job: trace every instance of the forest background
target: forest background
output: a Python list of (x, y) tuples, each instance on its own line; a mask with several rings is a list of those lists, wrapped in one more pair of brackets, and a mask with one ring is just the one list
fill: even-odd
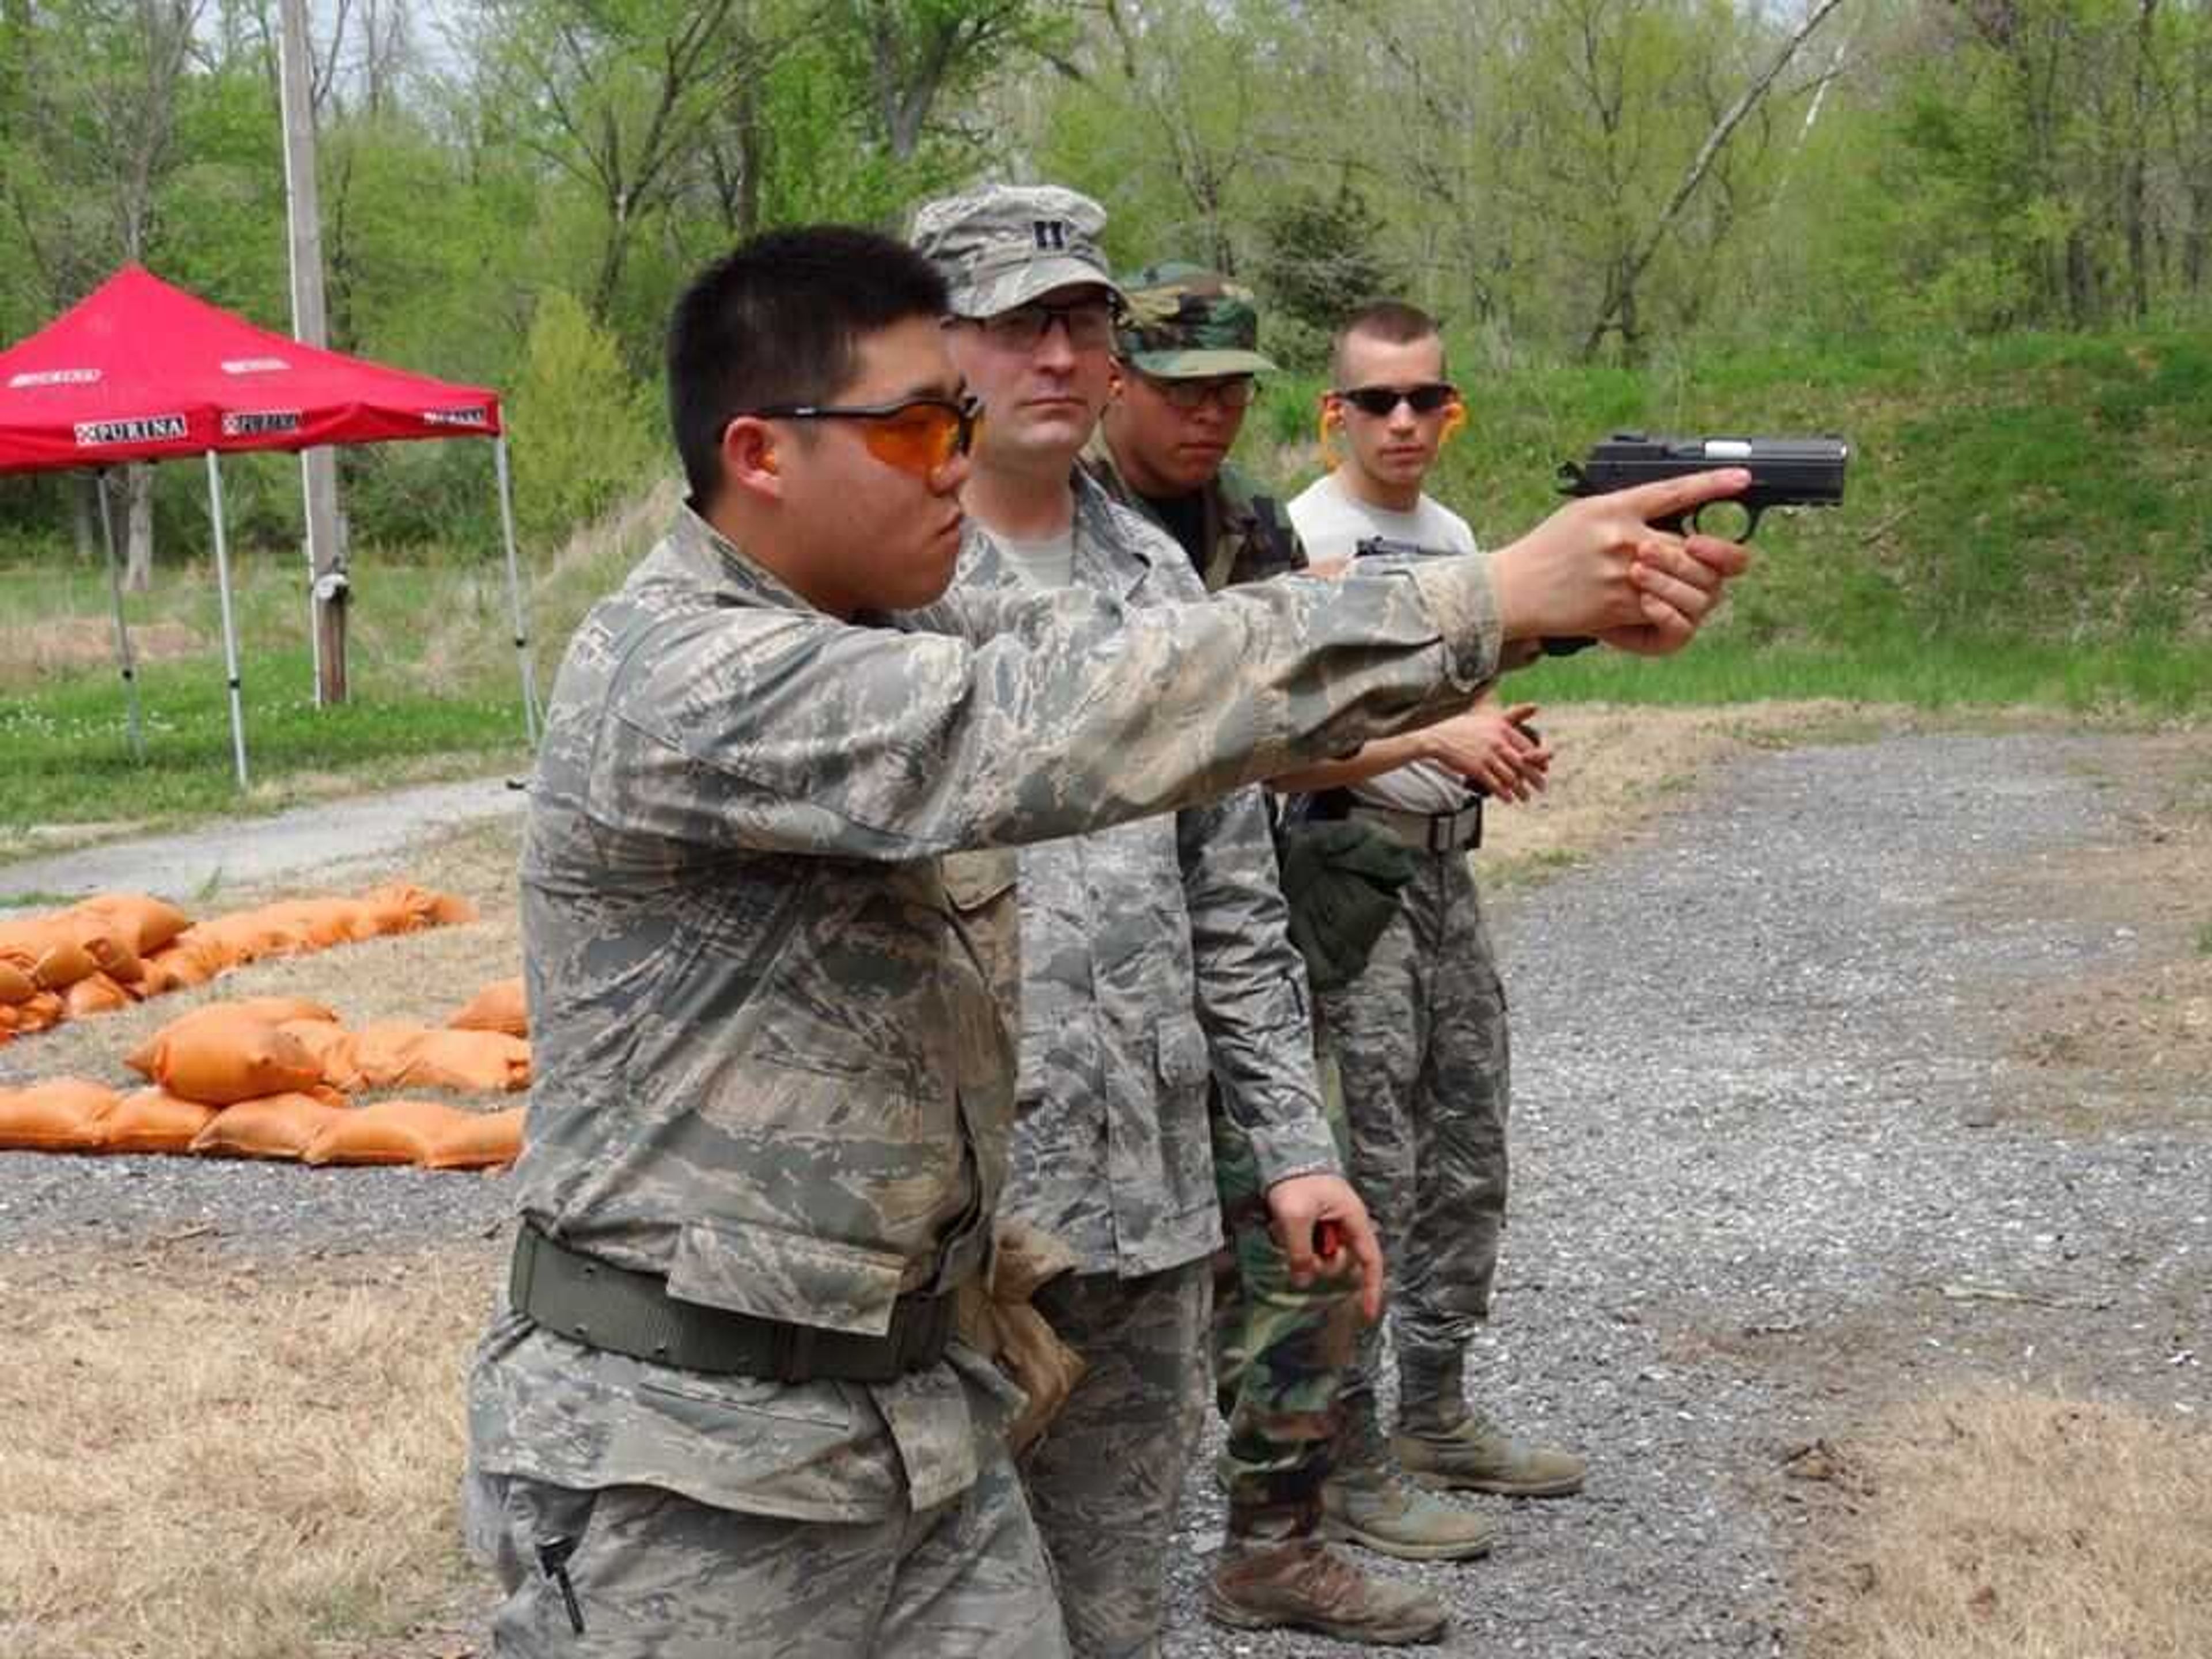
[[(1310, 476), (1326, 331), (1358, 299), (1396, 291), (1442, 313), (1474, 416), (1437, 488), (1494, 541), (1545, 509), (1558, 464), (1613, 428), (1843, 433), (1857, 447), (1847, 507), (1761, 534), (1768, 560), (1706, 660), (1656, 694), (1691, 698), (1807, 694), (2196, 706), (2212, 667), (2212, 0), (315, 0), (313, 84), (333, 346), (504, 392), (544, 655), (652, 524), (576, 551), (572, 538), (672, 472), (659, 406), (661, 322), (686, 276), (736, 239), (772, 225), (831, 218), (898, 228), (918, 199), (984, 179), (1065, 181), (1106, 202), (1116, 264), (1184, 258), (1235, 273), (1263, 298), (1267, 347), (1283, 364), (1249, 427), (1243, 459), (1280, 485)], [(0, 341), (33, 332), (128, 259), (271, 327), (289, 319), (273, 0), (0, 0)], [(483, 694), (447, 746), (516, 723), (499, 708), (498, 527), (483, 446), (419, 443), (339, 452), (359, 623), (414, 690)], [(102, 606), (94, 484), (55, 475), (0, 480), (0, 632)], [(306, 651), (297, 465), (269, 456), (226, 464), (232, 528), (282, 677)], [(207, 514), (197, 468), (135, 469), (110, 485), (137, 582), (175, 602), (133, 601), (141, 619), (206, 605)], [(0, 732), (21, 744), (114, 702), (112, 671), (80, 710), (48, 662), (36, 684), (0, 649)], [(1638, 669), (1595, 655), (1560, 671), (1552, 692), (1638, 694)], [(422, 649), (476, 622), (486, 648)]]

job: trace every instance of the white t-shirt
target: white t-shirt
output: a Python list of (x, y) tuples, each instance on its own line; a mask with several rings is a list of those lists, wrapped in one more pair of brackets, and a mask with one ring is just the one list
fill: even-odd
[[(1338, 474), (1330, 472), (1287, 503), (1287, 514), (1311, 562), (1324, 569), (1353, 558), (1358, 543), (1375, 536), (1409, 544), (1437, 554), (1471, 553), (1480, 550), (1470, 526), (1461, 517), (1424, 494), (1410, 513), (1382, 508), (1357, 499), (1343, 488)], [(1356, 799), (1413, 813), (1435, 814), (1457, 812), (1472, 797), (1464, 779), (1434, 762), (1418, 762), (1349, 787)]]
[(1030, 585), (1047, 590), (1068, 587), (1072, 583), (1074, 553), (1074, 532), (1072, 521), (1068, 528), (1054, 537), (1038, 540), (1017, 540), (994, 531), (992, 539), (1008, 562)]

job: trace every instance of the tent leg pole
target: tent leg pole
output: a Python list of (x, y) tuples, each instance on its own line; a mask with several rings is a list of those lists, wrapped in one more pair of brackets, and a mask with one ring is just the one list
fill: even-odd
[(119, 671), (126, 692), (129, 739), (134, 760), (143, 763), (144, 750), (139, 696), (122, 592), (121, 572), (114, 534), (106, 469), (99, 469), (93, 475), (98, 496), (111, 592)]
[(216, 452), (205, 452), (218, 577), (218, 588), (223, 630), (228, 688), (236, 777), (241, 792), (248, 787), (247, 760), (244, 733), (240, 672), (229, 582), (224, 507)]
[(517, 652), (523, 697), (526, 736), (530, 747), (535, 750), (538, 732), (538, 713), (520, 575), (512, 498), (511, 478), (507, 449), (503, 434), (493, 441), (514, 644)]

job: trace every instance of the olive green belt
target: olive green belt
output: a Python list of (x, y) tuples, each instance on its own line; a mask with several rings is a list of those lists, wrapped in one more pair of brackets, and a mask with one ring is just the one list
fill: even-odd
[(953, 1333), (953, 1295), (899, 1297), (887, 1331), (882, 1336), (842, 1332), (760, 1318), (674, 1297), (661, 1275), (627, 1269), (572, 1249), (526, 1224), (517, 1237), (508, 1285), (512, 1307), (533, 1322), (580, 1343), (659, 1364), (702, 1372), (737, 1374), (794, 1383), (828, 1379), (860, 1382), (887, 1382), (940, 1360)]

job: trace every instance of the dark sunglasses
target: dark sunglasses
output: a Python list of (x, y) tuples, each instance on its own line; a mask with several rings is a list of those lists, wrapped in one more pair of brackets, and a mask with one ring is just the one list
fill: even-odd
[(1384, 417), (1393, 414), (1401, 401), (1417, 416), (1431, 416), (1459, 399), (1459, 390), (1450, 384), (1439, 382), (1401, 388), (1387, 386), (1364, 386), (1335, 391), (1332, 395), (1370, 416)]
[(883, 404), (848, 406), (787, 404), (764, 406), (739, 413), (758, 418), (802, 420), (840, 419), (863, 422), (862, 441), (872, 455), (889, 466), (927, 479), (957, 455), (969, 453), (981, 412), (973, 400), (960, 402), (934, 397), (920, 397)]

